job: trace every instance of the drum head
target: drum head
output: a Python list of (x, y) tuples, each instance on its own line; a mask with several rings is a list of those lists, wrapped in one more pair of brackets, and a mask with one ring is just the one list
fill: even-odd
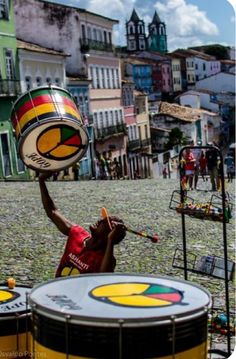
[(29, 167), (39, 172), (48, 171), (59, 171), (69, 167), (83, 157), (86, 152), (88, 145), (88, 135), (86, 129), (78, 123), (70, 120), (63, 119), (61, 120), (49, 120), (44, 123), (40, 124), (40, 126), (36, 125), (33, 127), (20, 138), (19, 143), (19, 150), (20, 156), (25, 164)]
[(32, 288), (28, 287), (18, 286), (13, 289), (9, 289), (8, 286), (4, 285), (0, 285), (0, 316), (1, 320), (4, 317), (15, 316), (16, 313), (21, 314), (25, 313), (30, 310), (26, 310), (27, 305), (26, 303), (26, 299), (27, 293), (29, 293), (31, 289)]
[(158, 321), (170, 321), (173, 315), (177, 321), (190, 316), (202, 315), (206, 308), (210, 303), (210, 294), (205, 290), (186, 281), (173, 280), (167, 277), (160, 277), (136, 275), (106, 274), (97, 275), (84, 275), (62, 278), (57, 279), (38, 286), (33, 289), (29, 297), (30, 305), (33, 305), (35, 310), (46, 316), (59, 320), (64, 321), (66, 316), (70, 316), (70, 321), (77, 323), (89, 322), (92, 326), (102, 322), (106, 322), (110, 325), (118, 326), (119, 321), (122, 320), (123, 326), (136, 325), (141, 322), (143, 326), (145, 322), (149, 325)]

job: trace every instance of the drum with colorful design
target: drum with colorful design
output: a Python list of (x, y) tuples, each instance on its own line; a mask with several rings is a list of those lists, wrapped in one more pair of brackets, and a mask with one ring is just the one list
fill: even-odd
[(70, 93), (64, 89), (54, 86), (49, 86), (45, 87), (40, 87), (31, 90), (21, 96), (14, 104), (11, 113), (11, 120), (15, 133), (18, 145), (18, 151), (21, 158), (26, 165), (31, 168), (40, 172), (47, 171), (58, 171), (69, 167), (83, 157), (88, 147), (88, 137), (87, 132), (83, 124), (82, 117)]
[(32, 334), (35, 353), (44, 353), (44, 358), (55, 358), (60, 359), (69, 357), (70, 359), (85, 358), (105, 358), (110, 359), (127, 358), (198, 359), (207, 359), (207, 326), (208, 308), (211, 301), (210, 294), (204, 289), (189, 282), (163, 277), (123, 274), (94, 274), (76, 276), (56, 279), (35, 287), (30, 294), (29, 301), (32, 311)]
[(27, 305), (27, 300), (26, 295), (30, 292), (31, 288), (24, 286), (17, 286), (13, 289), (9, 289), (4, 283), (0, 287), (0, 357), (2, 357), (11, 359), (20, 357), (23, 358), (28, 358), (30, 354), (30, 316), (31, 312)]

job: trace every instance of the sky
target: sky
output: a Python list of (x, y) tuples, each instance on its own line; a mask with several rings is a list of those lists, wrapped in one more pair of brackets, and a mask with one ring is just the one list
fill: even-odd
[(126, 22), (130, 19), (133, 9), (135, 9), (140, 19), (144, 20), (146, 28), (151, 21), (156, 10), (160, 18), (166, 25), (168, 51), (173, 51), (178, 48), (184, 48), (215, 43), (227, 46), (235, 46), (235, 30), (236, 0), (112, 0), (48, 0), (53, 2), (60, 3), (77, 7), (114, 19), (119, 20), (119, 25), (114, 26), (114, 34), (113, 41), (115, 45), (126, 46), (125, 27)]

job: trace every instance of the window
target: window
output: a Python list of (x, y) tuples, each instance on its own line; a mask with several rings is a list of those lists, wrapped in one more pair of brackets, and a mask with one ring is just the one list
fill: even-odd
[(51, 79), (52, 78), (48, 77), (46, 79), (46, 83), (50, 86), (52, 84)]
[(117, 110), (115, 110), (115, 123), (116, 125), (119, 124), (119, 115)]
[(99, 73), (99, 69), (100, 68), (96, 67), (96, 77), (95, 88), (100, 88)]
[(85, 26), (84, 24), (81, 25), (82, 39), (86, 39), (86, 35)]
[(117, 69), (115, 70), (116, 82), (116, 88), (120, 88), (119, 79), (119, 70)]
[(105, 78), (104, 69), (105, 68), (101, 68), (101, 76), (102, 84), (102, 88), (106, 88)]
[(94, 127), (97, 128), (98, 126), (98, 120), (97, 113), (94, 113), (93, 115)]
[(99, 124), (99, 128), (103, 128), (103, 114), (104, 113), (100, 112)]
[(9, 144), (9, 140), (8, 135), (7, 133), (3, 133), (1, 134), (0, 135), (0, 142), (2, 153), (2, 158), (3, 170), (4, 176), (8, 177), (8, 176), (12, 175), (11, 162)]
[(0, 0), (0, 20), (1, 18), (5, 19), (9, 19), (9, 0)]
[(31, 89), (32, 85), (32, 80), (30, 76), (26, 76), (25, 79), (26, 86), (26, 90), (29, 91)]
[(36, 83), (37, 87), (41, 86), (42, 84), (42, 78), (40, 77), (36, 77)]
[(89, 26), (87, 29), (88, 39), (91, 39), (91, 29)]
[(108, 32), (104, 31), (104, 42), (107, 43), (107, 33)]
[(109, 68), (106, 69), (107, 77), (107, 87), (110, 88), (111, 88), (110, 73)]
[(108, 111), (105, 111), (105, 127), (109, 127), (109, 122)]
[(207, 64), (203, 63), (203, 71), (207, 70), (206, 69), (206, 65)]
[(112, 44), (112, 36), (111, 32), (108, 32), (109, 39), (109, 43)]
[(14, 68), (13, 53), (11, 49), (6, 49), (5, 52), (6, 69), (6, 78), (9, 79), (14, 79)]
[(111, 127), (112, 126), (114, 126), (114, 116), (113, 111), (110, 111)]
[(112, 88), (115, 88), (116, 87), (115, 74), (115, 69), (111, 69), (112, 77)]
[(61, 83), (60, 78), (55, 78), (55, 84), (58, 86), (60, 86)]

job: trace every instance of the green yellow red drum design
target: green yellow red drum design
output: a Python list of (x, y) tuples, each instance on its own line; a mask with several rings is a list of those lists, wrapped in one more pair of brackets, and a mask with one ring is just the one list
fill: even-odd
[(29, 302), (32, 307), (32, 337), (36, 353), (44, 353), (45, 358), (56, 358), (60, 359), (69, 357), (73, 359), (86, 358), (120, 359), (133, 358), (190, 359), (207, 359), (207, 323), (208, 315), (207, 311), (211, 301), (209, 293), (200, 287), (187, 282), (167, 277), (162, 277), (122, 274), (93, 274), (59, 278), (38, 286), (33, 289), (29, 297)]
[(18, 357), (25, 358), (30, 351), (30, 310), (27, 306), (26, 299), (26, 295), (30, 292), (30, 288), (25, 286), (17, 286), (13, 289), (9, 289), (4, 283), (0, 287), (0, 356), (12, 359)]
[(29, 167), (39, 171), (57, 171), (70, 166), (84, 155), (87, 149), (88, 143), (88, 137), (87, 132), (83, 125), (81, 114), (69, 92), (61, 88), (54, 86), (40, 87), (29, 91), (23, 95), (14, 103), (11, 114), (11, 119), (12, 125), (15, 131), (20, 156), (25, 164)]
[(145, 307), (147, 308), (161, 306), (169, 306), (177, 303), (180, 304), (183, 297), (183, 293), (174, 288), (169, 287), (161, 285), (152, 284), (144, 283), (119, 283), (108, 285), (100, 286), (92, 290), (89, 294), (95, 299), (105, 302), (123, 306), (136, 307)]

